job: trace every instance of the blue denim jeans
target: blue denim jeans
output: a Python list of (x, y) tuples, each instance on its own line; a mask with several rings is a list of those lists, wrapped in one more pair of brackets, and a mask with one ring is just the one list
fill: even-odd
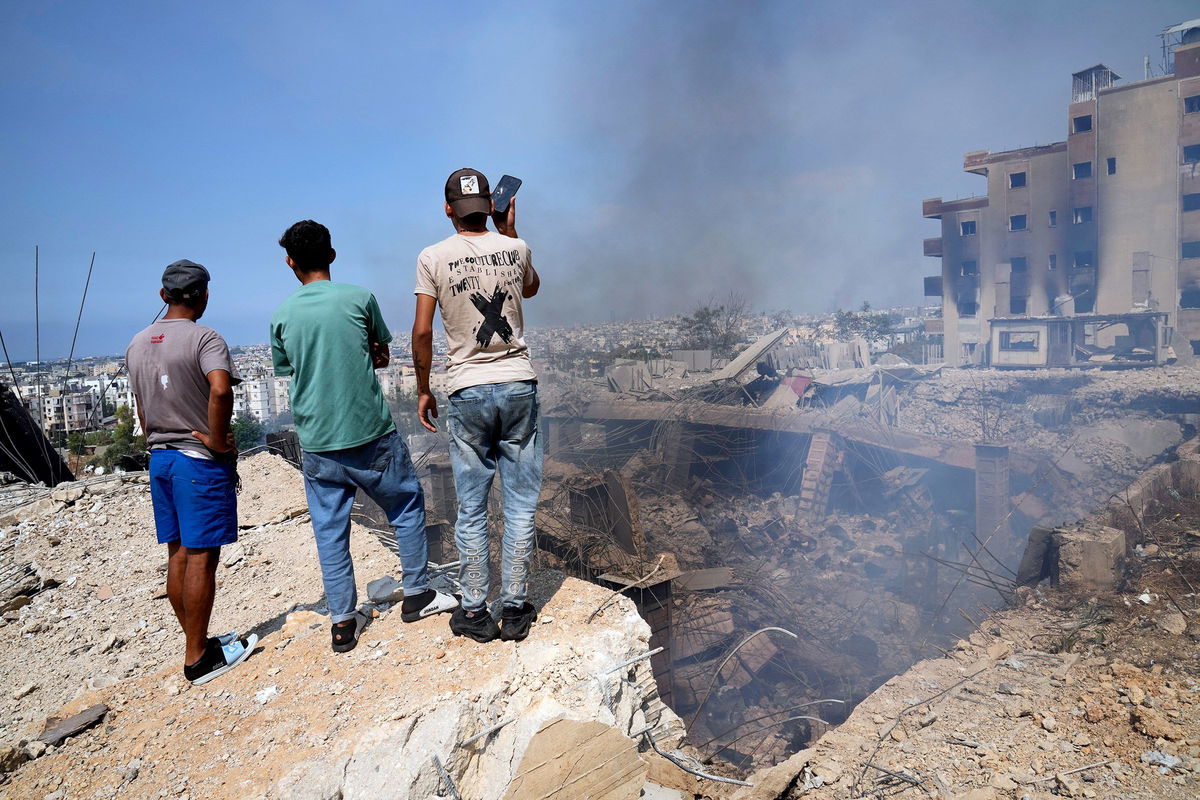
[(496, 472), (501, 475), (504, 522), (501, 553), (501, 601), (504, 606), (519, 607), (527, 601), (529, 567), (535, 545), (534, 517), (541, 491), (544, 444), (538, 428), (538, 403), (536, 381), (520, 381), (472, 386), (455, 392), (449, 399), (448, 423), (449, 450), (459, 504), (455, 540), (459, 551), (462, 606), (469, 611), (483, 608), (489, 592), (488, 497)]
[(363, 445), (345, 450), (303, 453), (305, 487), (331, 620), (336, 623), (353, 617), (357, 604), (357, 594), (349, 541), (351, 508), (359, 487), (378, 504), (395, 530), (398, 557), (401, 563), (405, 596), (418, 594), (428, 589), (428, 556), (423, 492), (403, 439), (394, 431)]

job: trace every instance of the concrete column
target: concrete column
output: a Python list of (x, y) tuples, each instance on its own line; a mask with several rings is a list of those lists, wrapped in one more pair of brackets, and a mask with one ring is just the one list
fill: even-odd
[(821, 516), (827, 513), (834, 474), (841, 468), (843, 456), (840, 437), (829, 431), (817, 431), (811, 438), (802, 476), (799, 501), (799, 508), (803, 511)]
[(676, 421), (669, 421), (661, 424), (659, 431), (658, 451), (662, 458), (662, 477), (665, 484), (682, 490), (688, 486), (694, 457), (695, 437), (684, 422)]
[(990, 536), (994, 542), (1006, 540), (1009, 534), (1009, 514), (1011, 507), (1008, 446), (991, 443), (977, 443), (975, 447), (976, 465), (976, 534), (981, 541), (987, 542)]

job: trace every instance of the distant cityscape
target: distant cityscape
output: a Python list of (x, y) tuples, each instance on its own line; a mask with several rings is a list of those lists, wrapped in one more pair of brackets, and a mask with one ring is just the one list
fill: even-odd
[[(137, 403), (124, 368), (123, 356), (112, 355), (42, 362), (14, 362), (8, 365), (2, 382), (10, 383), (30, 415), (57, 447), (66, 447), (68, 435), (115, 427), (118, 423), (117, 409), (130, 409), (135, 433), (141, 433), (137, 420)], [(618, 361), (670, 358), (672, 353), (696, 344), (681, 339), (679, 316), (658, 320), (620, 321), (582, 326), (526, 329), (525, 338), (540, 376), (584, 379), (603, 376), (607, 368)], [(292, 428), (288, 378), (274, 376), (269, 344), (230, 345), (234, 364), (242, 380), (234, 389), (234, 418), (251, 418), (270, 431)], [(738, 344), (744, 344), (769, 331), (785, 326), (816, 340), (836, 341), (839, 337), (834, 315), (775, 314), (747, 314), (738, 321)], [(924, 339), (927, 330), (940, 326), (940, 308), (898, 308), (873, 311), (892, 320), (886, 338), (870, 342), (871, 350), (881, 352), (891, 347)], [(398, 335), (391, 345), (391, 364), (375, 372), (385, 396), (393, 405), (416, 393), (416, 377), (407, 336)], [(434, 338), (434, 366), (430, 386), (439, 397), (444, 394), (448, 346), (443, 330), (437, 329)], [(940, 356), (940, 346), (935, 353), (925, 348), (915, 360), (936, 361)], [(716, 353), (715, 362), (720, 364), (722, 354)]]

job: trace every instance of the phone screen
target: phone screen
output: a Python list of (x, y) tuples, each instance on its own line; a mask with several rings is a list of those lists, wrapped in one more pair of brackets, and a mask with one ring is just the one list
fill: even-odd
[(522, 184), (522, 180), (506, 174), (502, 176), (496, 187), (492, 190), (492, 198), (494, 205), (494, 209), (496, 213), (505, 213), (508, 209), (510, 201), (515, 195)]

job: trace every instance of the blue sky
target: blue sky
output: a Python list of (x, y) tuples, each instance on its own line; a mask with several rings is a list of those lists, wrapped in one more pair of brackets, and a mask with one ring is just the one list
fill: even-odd
[(413, 270), (418, 250), (452, 232), (441, 211), (441, 189), (448, 173), (463, 165), (523, 177), (517, 228), (530, 243), (545, 288), (527, 307), (527, 323), (548, 325), (673, 314), (736, 290), (758, 308), (824, 311), (869, 300), (877, 306), (920, 302), (922, 278), (937, 262), (920, 256), (920, 240), (937, 229), (919, 216), (921, 198), (983, 192), (983, 179), (960, 172), (964, 151), (1025, 146), (1064, 138), (1071, 72), (1102, 61), (1129, 80), (1141, 79), (1143, 55), (1159, 65), (1159, 30), (1200, 13), (1195, 2), (797, 2), (341, 3), (262, 0), (254, 3), (6, 3), (0, 6), (0, 186), (1, 329), (14, 360), (33, 358), (33, 247), (41, 246), (42, 357), (66, 357), (90, 253), (97, 250), (96, 268), (77, 347), (78, 355), (117, 353), (154, 314), (160, 271), (178, 257), (200, 261), (214, 274), (208, 322), (236, 345), (265, 341), (270, 311), (297, 286), (275, 241), (288, 223), (310, 216), (330, 226), (339, 253), (334, 278), (371, 287), (398, 335), (411, 326)]

